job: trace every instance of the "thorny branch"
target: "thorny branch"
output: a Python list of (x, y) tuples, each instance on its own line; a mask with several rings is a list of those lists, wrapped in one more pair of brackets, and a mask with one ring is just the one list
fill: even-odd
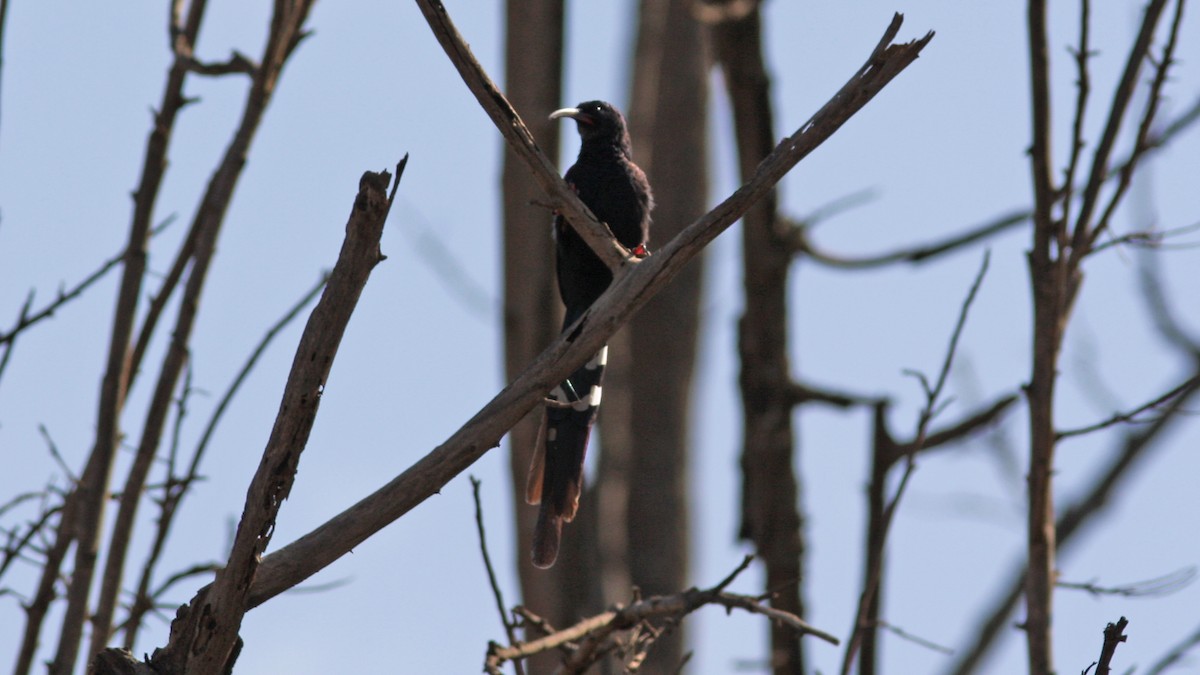
[(1175, 45), (1183, 1), (1177, 0), (1176, 16), (1128, 161), (1117, 174), (1118, 182), (1106, 206), (1101, 208), (1100, 192), (1112, 173), (1113, 156), (1120, 130), (1127, 118), (1139, 76), (1168, 0), (1151, 0), (1147, 5), (1136, 39), (1130, 47), (1083, 185), (1077, 213), (1070, 213), (1074, 173), (1079, 167), (1083, 122), (1090, 85), (1087, 70), (1090, 5), (1084, 1), (1076, 63), (1079, 76), (1071, 155), (1066, 169), (1068, 185), (1060, 191), (1053, 183), (1049, 82), (1051, 77), (1048, 51), (1047, 8), (1046, 0), (1030, 0), (1028, 7), (1028, 36), (1030, 61), (1032, 145), (1029, 155), (1034, 194), (1033, 245), (1027, 260), (1033, 299), (1033, 356), (1030, 379), (1025, 389), (1029, 413), (1029, 445), (1026, 602), (1025, 632), (1029, 671), (1035, 675), (1054, 673), (1052, 623), (1057, 551), (1053, 483), (1056, 446), (1061, 437), (1055, 430), (1054, 401), (1063, 336), (1082, 282), (1082, 260), (1093, 252), (1098, 235), (1109, 229), (1109, 220), (1127, 190), (1133, 171), (1146, 146)]

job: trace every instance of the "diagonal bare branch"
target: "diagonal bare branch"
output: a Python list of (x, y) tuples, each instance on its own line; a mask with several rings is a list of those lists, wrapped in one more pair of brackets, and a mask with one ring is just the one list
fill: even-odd
[(483, 69), (454, 25), (441, 2), (434, 0), (417, 0), (418, 5), (447, 55), (458, 70), (465, 83), (508, 142), (511, 149), (526, 162), (549, 201), (548, 206), (564, 215), (568, 221), (608, 267), (616, 273), (626, 265), (634, 264), (639, 260), (616, 241), (607, 226), (601, 223), (558, 174), (552, 161), (541, 152), (528, 129), (506, 98)]
[(1200, 373), (1191, 376), (1175, 387), (1152, 400), (1130, 411), (1114, 413), (1111, 417), (1096, 423), (1082, 427), (1057, 432), (1057, 440), (1083, 435), (1107, 428), (1116, 424), (1139, 421), (1138, 416), (1149, 410), (1156, 409), (1200, 385)]
[(593, 355), (609, 337), (710, 242), (731, 225), (797, 163), (818, 147), (918, 56), (933, 34), (908, 43), (892, 44), (903, 18), (897, 14), (864, 66), (818, 112), (782, 143), (760, 164), (753, 178), (705, 216), (696, 220), (652, 256), (617, 277), (610, 288), (577, 323), (574, 329), (556, 339), (528, 368), (441, 445), (383, 487), (299, 539), (263, 559), (248, 600), (254, 607), (309, 577), (440, 490), (447, 483), (498, 443), (503, 435), (533, 407), (543, 401), (547, 392)]
[(970, 244), (980, 241), (1028, 222), (1032, 216), (1027, 209), (1018, 209), (998, 216), (984, 223), (941, 240), (875, 255), (856, 257), (834, 254), (819, 248), (811, 240), (808, 227), (803, 224), (798, 225), (791, 230), (790, 242), (794, 249), (817, 262), (831, 267), (847, 269), (861, 269), (879, 267), (896, 263), (917, 264), (961, 249)]
[[(265, 548), (269, 545), (278, 514), (293, 485), (298, 464), (314, 424), (324, 387), (350, 318), (372, 270), (383, 259), (379, 246), (390, 201), (387, 196), (388, 172), (364, 174), (346, 228), (346, 235), (336, 263), (321, 298), (306, 323), (288, 376), (277, 417), (249, 489), (228, 561), (211, 585), (201, 589), (173, 623), (169, 645), (156, 651), (152, 661), (161, 672), (185, 672), (207, 675), (229, 672), (240, 648), (238, 634), (248, 603), (248, 596)], [(289, 30), (298, 30), (304, 19), (304, 11), (288, 16)], [(396, 181), (400, 179), (404, 164), (397, 166)]]
[(1090, 172), (1081, 197), (1080, 210), (1076, 217), (1072, 239), (1072, 266), (1077, 265), (1079, 260), (1086, 252), (1086, 246), (1089, 239), (1094, 239), (1094, 229), (1099, 229), (1100, 225), (1092, 226), (1092, 216), (1099, 204), (1099, 193), (1108, 173), (1118, 134), (1129, 108), (1142, 64), (1150, 52), (1151, 43), (1160, 18), (1168, 0), (1151, 0), (1146, 7), (1139, 33), (1129, 51), (1124, 70), (1113, 96), (1104, 130), (1093, 156)]
[(1174, 63), (1174, 54), (1182, 21), (1184, 2), (1178, 0), (1166, 45), (1163, 49), (1163, 56), (1157, 67), (1151, 83), (1147, 101), (1128, 160), (1123, 163), (1116, 172), (1117, 176), (1117, 184), (1102, 214), (1090, 234), (1087, 245), (1089, 251), (1093, 248), (1098, 237), (1109, 228), (1112, 217), (1132, 183), (1133, 173), (1147, 148), (1152, 126), (1155, 122), (1170, 68)]

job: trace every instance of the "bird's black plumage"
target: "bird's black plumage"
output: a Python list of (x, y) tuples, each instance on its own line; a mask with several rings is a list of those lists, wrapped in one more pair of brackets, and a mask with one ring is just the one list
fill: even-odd
[[(562, 523), (573, 520), (578, 506), (586, 448), (601, 396), (601, 384), (607, 352), (607, 346), (554, 390), (548, 402), (527, 486), (527, 501), (541, 504), (533, 542), (533, 564), (545, 568), (551, 566), (557, 557)], [(600, 101), (591, 101), (553, 113), (550, 118), (569, 117), (575, 119), (582, 143), (577, 160), (564, 177), (600, 221), (606, 223), (617, 240), (629, 250), (644, 252), (649, 236), (650, 213), (653, 203), (650, 188), (643, 171), (632, 162), (630, 140), (623, 116), (613, 105)], [(565, 306), (564, 331), (579, 319), (612, 282), (612, 273), (561, 215), (555, 217), (556, 265), (560, 296)]]

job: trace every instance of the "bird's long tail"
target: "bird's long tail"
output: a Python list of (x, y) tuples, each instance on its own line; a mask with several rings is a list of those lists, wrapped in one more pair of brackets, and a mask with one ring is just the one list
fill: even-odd
[(552, 391), (547, 403), (526, 486), (526, 501), (531, 504), (541, 504), (533, 536), (532, 561), (539, 569), (553, 566), (558, 553), (562, 524), (573, 520), (577, 511), (582, 485), (583, 466), (589, 437), (601, 398), (601, 384), (608, 351), (606, 345), (588, 362)]

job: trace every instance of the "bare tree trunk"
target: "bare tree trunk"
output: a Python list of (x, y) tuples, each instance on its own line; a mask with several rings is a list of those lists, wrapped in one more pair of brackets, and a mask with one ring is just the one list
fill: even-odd
[[(629, 591), (616, 585), (631, 582), (646, 594), (669, 594), (686, 587), (689, 551), (687, 470), (688, 466), (690, 393), (696, 353), (703, 264), (691, 264), (628, 325), (625, 343), (610, 351), (614, 376), (605, 402), (617, 401), (617, 411), (602, 411), (603, 463), (625, 470), (603, 472), (598, 490), (612, 492), (601, 515), (612, 519), (599, 524), (607, 560), (627, 563), (627, 579), (607, 565), (605, 601), (624, 600)], [(629, 117), (635, 160), (647, 174), (656, 196), (650, 248), (667, 241), (706, 211), (707, 191), (706, 142), (708, 58), (705, 33), (692, 14), (689, 0), (643, 0), (640, 6)], [(675, 673), (682, 658), (683, 635), (677, 630), (659, 639), (639, 673)], [(617, 551), (621, 533), (627, 546), (623, 561)], [(624, 513), (611, 508), (625, 499)]]
[[(552, 213), (532, 202), (544, 199), (544, 193), (524, 162), (506, 145), (503, 168), (505, 369), (511, 381), (556, 337), (563, 312), (554, 287), (554, 255), (551, 234)], [(560, 0), (508, 0), (506, 18), (506, 87), (509, 100), (526, 122), (543, 151), (552, 159), (559, 155), (559, 127), (547, 118), (549, 112), (562, 106), (563, 4)], [(524, 488), (542, 411), (538, 406), (513, 428), (509, 436), (517, 546), (516, 555), (524, 605), (556, 626), (569, 625), (576, 617), (564, 595), (572, 554), (570, 549), (563, 550), (564, 563), (543, 571), (530, 564), (530, 544), (537, 510), (524, 503)], [(531, 673), (550, 669), (555, 662), (551, 654), (531, 661)], [(568, 543), (580, 535), (572, 530)]]
[[(794, 451), (791, 415), (794, 399), (790, 394), (790, 368), (787, 350), (787, 281), (793, 253), (783, 237), (784, 229), (778, 221), (774, 190), (748, 211), (743, 221), (743, 250), (746, 304), (739, 331), (740, 377), (744, 411), (743, 470), (743, 517), (740, 536), (753, 542), (767, 569), (766, 589), (772, 593), (772, 605), (802, 617), (804, 613), (801, 590), (803, 554), (802, 520), (798, 507), (798, 482), (793, 470)], [(712, 30), (718, 59), (722, 66), (734, 114), (742, 179), (752, 176), (759, 162), (771, 152), (774, 142), (768, 78), (762, 56), (761, 20), (757, 6), (745, 16), (722, 16)], [(803, 656), (799, 637), (779, 624), (772, 627), (771, 666), (777, 675), (803, 672)]]

